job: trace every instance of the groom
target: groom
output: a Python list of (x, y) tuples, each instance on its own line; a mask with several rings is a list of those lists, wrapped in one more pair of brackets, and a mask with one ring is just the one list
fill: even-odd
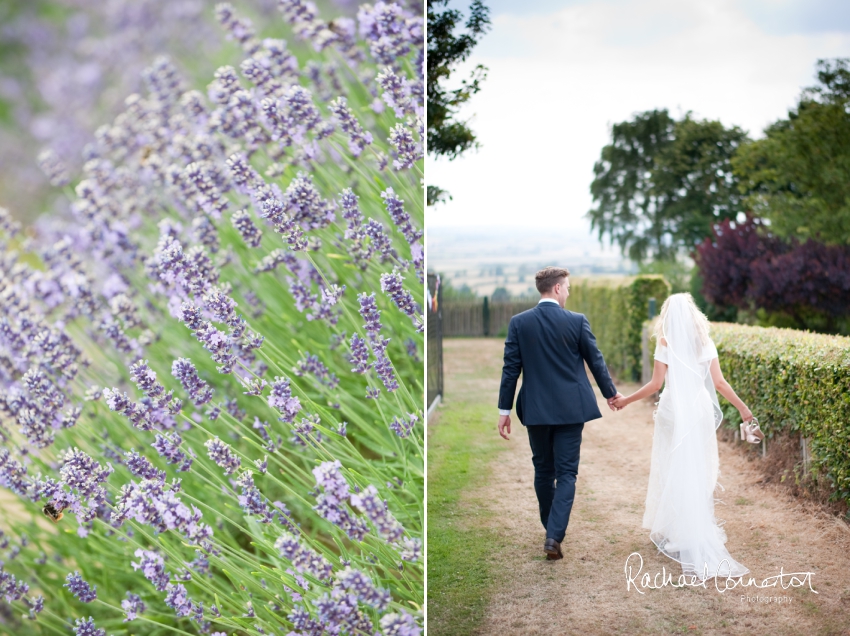
[(561, 549), (574, 499), (582, 431), (585, 422), (602, 417), (585, 369), (586, 362), (611, 409), (618, 410), (612, 401), (620, 396), (614, 385), (586, 317), (563, 309), (569, 294), (569, 271), (563, 268), (547, 267), (536, 273), (535, 280), (541, 299), (536, 307), (512, 317), (505, 342), (504, 361), (499, 398), (499, 433), (506, 440), (511, 432), (510, 414), (519, 376), (523, 373), (523, 381), (516, 403), (517, 416), (528, 432), (535, 472), (534, 485), (539, 504), (540, 519), (546, 531), (544, 551), (550, 561), (564, 558)]

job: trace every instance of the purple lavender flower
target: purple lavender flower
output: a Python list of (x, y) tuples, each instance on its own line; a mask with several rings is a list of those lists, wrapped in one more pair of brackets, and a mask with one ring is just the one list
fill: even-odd
[(400, 310), (411, 318), (415, 320), (420, 317), (418, 315), (419, 308), (410, 293), (403, 288), (402, 278), (399, 274), (395, 273), (385, 273), (380, 276), (381, 288), (393, 301)]
[(413, 429), (418, 418), (415, 414), (408, 414), (408, 419), (406, 420), (400, 417), (395, 417), (389, 426), (399, 437), (404, 438), (409, 437)]
[(228, 38), (236, 40), (247, 54), (252, 55), (259, 49), (259, 44), (255, 38), (255, 33), (250, 20), (237, 18), (234, 13), (233, 6), (229, 3), (220, 3), (215, 6), (215, 14), (218, 21), (229, 33)]
[(389, 543), (400, 540), (404, 533), (404, 529), (389, 511), (386, 501), (380, 499), (377, 490), (372, 484), (360, 492), (351, 496), (351, 504), (356, 508), (363, 511), (373, 524), (382, 538)]
[(166, 393), (165, 388), (157, 382), (157, 375), (148, 365), (148, 360), (140, 360), (130, 366), (130, 373), (131, 377), (141, 391), (143, 391), (150, 399), (154, 401), (159, 408), (168, 408), (171, 413), (177, 413), (182, 405), (177, 400), (177, 403), (172, 403), (173, 397), (173, 393)]
[(364, 234), (370, 238), (374, 247), (380, 254), (381, 258), (381, 262), (385, 262), (397, 258), (397, 254), (395, 250), (392, 246), (391, 242), (382, 224), (375, 220), (370, 218), (363, 228)]
[(270, 407), (278, 409), (281, 413), (280, 420), (288, 423), (292, 423), (301, 408), (299, 397), (293, 397), (291, 393), (290, 382), (287, 378), (276, 377), (271, 384), (271, 393), (268, 399), (268, 403)]
[(296, 127), (296, 134), (292, 136), (298, 141), (302, 138), (305, 131), (314, 129), (321, 121), (320, 113), (313, 103), (311, 94), (309, 90), (303, 87), (296, 85), (292, 85), (288, 90), (284, 96), (283, 101), (287, 106), (289, 115), (291, 121)]
[(251, 166), (246, 155), (242, 153), (234, 153), (225, 161), (236, 189), (244, 194), (257, 188), (263, 181), (258, 173)]
[(239, 503), (245, 513), (259, 517), (260, 523), (271, 523), (279, 512), (270, 509), (268, 499), (264, 497), (255, 484), (253, 479), (253, 475), (251, 471), (245, 471), (237, 478), (236, 483), (241, 487), (241, 494), (238, 498)]
[(215, 550), (210, 540), (213, 534), (211, 528), (201, 522), (201, 512), (193, 506), (191, 510), (177, 497), (173, 487), (167, 490), (163, 480), (143, 480), (137, 484), (131, 483), (123, 486), (116, 505), (116, 512), (113, 516), (113, 521), (116, 526), (120, 526), (126, 518), (131, 518), (144, 525), (149, 525), (160, 534), (169, 530), (177, 531), (192, 545), (197, 545), (208, 551)]
[(388, 213), (393, 221), (399, 228), (409, 243), (412, 244), (422, 238), (423, 234), (421, 230), (416, 230), (412, 224), (410, 215), (403, 209), (403, 201), (396, 196), (392, 188), (388, 188), (381, 193)]
[(11, 458), (10, 452), (8, 448), (0, 448), (0, 486), (8, 488), (14, 493), (20, 496), (26, 496), (32, 480), (27, 475), (27, 469), (19, 462)]
[(220, 246), (220, 242), (217, 229), (207, 216), (198, 216), (192, 222), (192, 235), (195, 241), (206, 247), (211, 253), (218, 253)]
[(405, 342), (406, 351), (411, 358), (417, 363), (421, 361), (419, 357), (417, 348), (417, 344), (413, 338), (408, 338)]
[(66, 167), (54, 150), (48, 148), (41, 151), (37, 157), (37, 161), (41, 170), (48, 178), (51, 184), (56, 187), (62, 187), (70, 183), (70, 178)]
[(106, 631), (102, 628), (96, 628), (93, 618), (89, 617), (88, 619), (76, 619), (74, 629), (75, 636), (106, 636)]
[(378, 335), (371, 339), (371, 347), (376, 359), (374, 366), (375, 371), (384, 384), (386, 389), (391, 392), (399, 388), (399, 384), (395, 378), (395, 371), (389, 358), (386, 354), (386, 350), (389, 340)]
[(405, 537), (401, 543), (401, 558), (405, 561), (412, 562), (416, 562), (421, 559), (422, 551), (422, 544), (421, 539)]
[(363, 215), (359, 208), (359, 197), (355, 194), (351, 188), (343, 190), (340, 196), (340, 203), (342, 210), (342, 218), (346, 220), (348, 229), (346, 233), (346, 238), (354, 238), (360, 235), (359, 230), (364, 220)]
[(309, 229), (319, 229), (325, 227), (334, 220), (334, 204), (322, 198), (315, 186), (310, 175), (300, 173), (290, 183), (285, 192), (287, 210), (292, 216), (293, 221)]
[(173, 584), (169, 583), (167, 586), (167, 593), (165, 599), (165, 604), (174, 609), (177, 616), (189, 616), (193, 610), (193, 603), (189, 598), (185, 587), (181, 584)]
[(333, 573), (333, 566), (322, 556), (311, 549), (301, 544), (295, 536), (286, 532), (275, 541), (275, 548), (280, 552), (280, 556), (290, 561), (297, 571), (302, 573), (307, 572), (321, 581), (329, 580)]
[(134, 554), (135, 557), (139, 558), (139, 562), (130, 562), (134, 570), (141, 570), (142, 574), (152, 583), (157, 591), (165, 591), (169, 581), (169, 576), (164, 564), (164, 558), (159, 554), (155, 552), (141, 549), (137, 549)]
[(358, 295), (358, 300), (360, 304), (359, 312), (364, 321), (364, 328), (370, 337), (374, 337), (378, 335), (382, 328), (380, 320), (380, 311), (377, 307), (375, 299), (375, 293), (373, 292), (370, 294), (362, 293)]
[(347, 107), (347, 101), (345, 97), (338, 97), (329, 104), (330, 111), (336, 116), (342, 131), (348, 134), (349, 140), (349, 149), (354, 157), (358, 157), (366, 147), (372, 143), (373, 138), (370, 132), (364, 131), (353, 112)]
[(121, 601), (121, 606), (126, 615), (123, 622), (128, 622), (137, 618), (138, 614), (144, 613), (146, 610), (146, 605), (141, 599), (141, 597), (128, 591), (126, 594), (127, 598)]
[(262, 236), (262, 232), (254, 223), (249, 213), (245, 210), (239, 210), (231, 215), (231, 221), (233, 226), (240, 234), (245, 243), (252, 247), (260, 247)]
[(179, 358), (172, 363), (172, 375), (180, 382), (184, 389), (189, 395), (190, 400), (198, 407), (209, 402), (212, 398), (212, 390), (205, 381), (201, 380), (193, 363), (188, 358)]
[(340, 300), (346, 288), (345, 284), (341, 287), (335, 284), (332, 284), (328, 287), (322, 287), (322, 303), (330, 307), (336, 305)]
[[(5, 571), (1, 562), (0, 564), (0, 594), (9, 602), (20, 600), (26, 594), (29, 592), (29, 585), (23, 581), (18, 581), (14, 575)], [(4, 540), (4, 544), (8, 545), (8, 540)]]
[(318, 357), (307, 352), (305, 358), (298, 362), (295, 372), (297, 376), (301, 377), (308, 373), (313, 374), (320, 383), (327, 386), (329, 389), (333, 389), (339, 384), (339, 380), (321, 361)]
[(172, 432), (164, 435), (160, 434), (156, 434), (155, 441), (152, 445), (155, 450), (170, 464), (178, 464), (177, 471), (182, 472), (188, 471), (191, 468), (192, 458), (178, 448), (182, 443), (182, 439), (178, 433)]
[[(44, 607), (44, 600), (43, 596), (39, 595), (33, 598), (23, 599), (29, 608), (28, 615), (29, 620), (37, 620), (37, 615), (43, 611)], [(47, 561), (45, 557), (45, 561), (40, 564), (42, 565)]]
[(217, 437), (209, 440), (205, 443), (210, 459), (214, 461), (218, 466), (223, 468), (226, 475), (232, 474), (240, 468), (241, 464), (241, 459), (234, 454), (229, 445), (223, 442)]
[(96, 587), (91, 587), (81, 576), (78, 571), (67, 575), (65, 585), (73, 595), (81, 601), (85, 603), (91, 602), (97, 598)]
[(166, 476), (165, 471), (161, 471), (154, 467), (152, 463), (145, 457), (133, 450), (124, 453), (125, 460), (125, 464), (132, 474), (143, 479), (154, 479), (165, 480)]
[(364, 603), (380, 611), (385, 610), (391, 599), (389, 590), (381, 588), (376, 588), (369, 576), (364, 573), (349, 566), (336, 574), (337, 583), (343, 589), (355, 595), (359, 601)]
[(422, 158), (422, 147), (414, 140), (412, 132), (407, 127), (398, 122), (391, 130), (389, 140), (390, 144), (395, 148), (397, 158), (392, 162), (397, 171), (413, 167), (416, 161)]
[(369, 352), (367, 342), (356, 333), (353, 334), (350, 342), (351, 354), (350, 362), (355, 366), (351, 370), (356, 373), (365, 374), (373, 365), (368, 362), (369, 358)]
[(347, 505), (351, 495), (349, 486), (341, 472), (341, 463), (337, 460), (332, 462), (324, 462), (312, 470), (316, 479), (317, 487), (322, 491), (317, 498), (317, 504), (314, 508), (322, 517), (341, 528), (351, 540), (362, 541), (368, 529), (364, 522), (352, 515)]
[(420, 636), (422, 633), (422, 629), (417, 623), (414, 617), (403, 610), (399, 613), (392, 613), (383, 615), (380, 621), (381, 633), (385, 636)]
[(411, 102), (411, 89), (409, 79), (399, 77), (391, 67), (387, 66), (376, 78), (383, 91), (383, 98), (387, 105), (394, 110), (396, 117), (401, 118), (407, 113), (413, 114), (414, 108)]

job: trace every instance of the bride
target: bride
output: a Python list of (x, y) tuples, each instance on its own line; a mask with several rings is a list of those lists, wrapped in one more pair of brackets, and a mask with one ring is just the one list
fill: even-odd
[(664, 386), (656, 412), (649, 483), (643, 525), (660, 552), (680, 563), (684, 574), (703, 581), (716, 577), (740, 577), (750, 572), (746, 567), (732, 558), (725, 546), (727, 536), (714, 515), (714, 494), (719, 473), (719, 465), (716, 430), (723, 418), (715, 391), (720, 392), (739, 412), (745, 424), (753, 419), (753, 415), (722, 375), (715, 346), (709, 335), (709, 322), (688, 293), (672, 294), (663, 304), (655, 330), (656, 345), (654, 372), (651, 381), (633, 394), (616, 400), (614, 406), (620, 408), (654, 393)]

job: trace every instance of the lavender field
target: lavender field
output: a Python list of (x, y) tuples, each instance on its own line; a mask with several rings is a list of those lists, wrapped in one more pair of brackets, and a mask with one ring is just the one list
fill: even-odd
[(297, 0), (209, 5), (194, 1), (66, 2), (0, 3), (0, 224), (3, 237), (0, 264), (0, 467), (0, 634), (379, 634), (413, 636), (422, 632), (424, 588), (423, 345), (423, 7), (418, 2), (317, 6)]

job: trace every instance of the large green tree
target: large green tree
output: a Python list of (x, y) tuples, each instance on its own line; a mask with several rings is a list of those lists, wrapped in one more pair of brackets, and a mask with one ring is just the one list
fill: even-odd
[(736, 126), (727, 129), (718, 121), (693, 119), (689, 113), (677, 121), (664, 109), (637, 114), (634, 119), (613, 126), (611, 143), (603, 147), (600, 159), (594, 166), (595, 178), (591, 185), (594, 206), (587, 214), (601, 241), (606, 236), (635, 262), (642, 263), (648, 259), (663, 261), (673, 260), (682, 252), (689, 252), (706, 237), (710, 236), (713, 225), (742, 211), (742, 198), (732, 171), (731, 158), (742, 143), (747, 140), (746, 133)]
[[(434, 157), (456, 158), (465, 151), (477, 146), (476, 136), (466, 122), (457, 120), (459, 109), (479, 91), (481, 83), (486, 77), (487, 68), (480, 64), (475, 67), (468, 78), (464, 79), (454, 88), (448, 88), (455, 67), (468, 58), (474, 46), (490, 27), (489, 10), (481, 0), (473, 0), (470, 5), (469, 15), (465, 22), (460, 11), (447, 8), (448, 0), (428, 0), (427, 71), (427, 133), (428, 153)], [(436, 185), (428, 185), (428, 205), (447, 198), (447, 193)]]
[(789, 111), (788, 118), (779, 120), (766, 129), (764, 138), (743, 146), (732, 162), (748, 204), (756, 215), (769, 220), (771, 231), (781, 237), (811, 238), (827, 244), (850, 244), (850, 111), (850, 59), (818, 60), (818, 85), (804, 90), (796, 107)]

